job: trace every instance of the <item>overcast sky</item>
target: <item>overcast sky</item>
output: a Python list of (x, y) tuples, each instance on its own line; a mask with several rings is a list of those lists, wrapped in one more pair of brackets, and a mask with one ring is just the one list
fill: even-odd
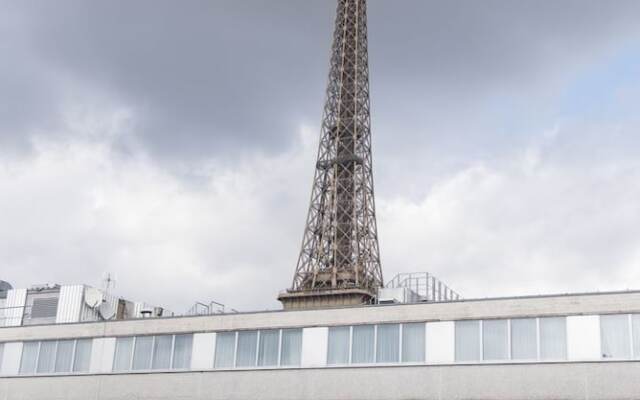
[[(277, 308), (276, 294), (291, 284), (306, 215), (317, 147), (335, 5), (335, 0), (35, 1), (0, 0), (0, 277), (21, 288), (38, 283), (85, 283), (99, 287), (106, 271), (116, 275), (116, 293), (184, 312), (193, 302), (215, 300), (241, 310)], [(369, 0), (369, 27), (374, 166), (383, 272), (388, 281), (398, 272), (430, 271), (467, 298), (478, 297), (640, 288), (640, 43), (640, 1), (547, 1)]]

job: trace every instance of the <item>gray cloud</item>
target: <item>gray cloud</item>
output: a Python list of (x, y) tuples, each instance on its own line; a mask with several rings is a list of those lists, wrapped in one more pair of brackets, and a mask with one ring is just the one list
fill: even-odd
[[(0, 1), (0, 220), (0, 268), (8, 279), (24, 286), (41, 280), (97, 283), (103, 270), (118, 272), (121, 292), (138, 299), (152, 269), (154, 285), (143, 292), (152, 301), (186, 308), (190, 300), (215, 298), (242, 308), (260, 308), (290, 281), (302, 232), (326, 78), (335, 1), (258, 0), (95, 2), (73, 1)], [(375, 164), (383, 258), (387, 274), (418, 267), (434, 271), (469, 295), (591, 288), (599, 283), (614, 288), (639, 277), (630, 272), (637, 263), (637, 188), (640, 121), (635, 110), (640, 98), (640, 31), (636, 21), (640, 8), (638, 1), (473, 1), (369, 0), (369, 17)], [(490, 291), (478, 280), (489, 274), (500, 274), (505, 280)], [(425, 258), (416, 259), (417, 249), (429, 249)], [(603, 281), (604, 265), (611, 274)], [(580, 270), (585, 278), (574, 282)]]

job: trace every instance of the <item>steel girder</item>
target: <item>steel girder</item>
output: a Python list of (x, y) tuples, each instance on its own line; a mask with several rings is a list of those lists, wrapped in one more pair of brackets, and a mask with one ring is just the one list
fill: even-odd
[(373, 293), (377, 287), (383, 286), (376, 221), (372, 167), (367, 29), (366, 0), (338, 0), (337, 12), (330, 63), (330, 70), (316, 167), (309, 210), (300, 254), (291, 291), (311, 291), (354, 288), (367, 290)]

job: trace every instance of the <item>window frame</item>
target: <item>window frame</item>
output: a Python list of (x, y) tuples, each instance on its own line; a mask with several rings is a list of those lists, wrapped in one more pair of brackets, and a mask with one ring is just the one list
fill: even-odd
[[(89, 353), (89, 369), (85, 371), (76, 371), (76, 354), (78, 342), (85, 340), (90, 341), (91, 348), (93, 348), (93, 337), (89, 338), (57, 339), (37, 340), (23, 341), (20, 357), (18, 375), (25, 376), (41, 376), (64, 375), (72, 375), (91, 374), (90, 367), (92, 355), (91, 350)], [(56, 371), (56, 366), (58, 358), (58, 350), (60, 342), (72, 342), (73, 346), (71, 350), (71, 357), (68, 371)], [(25, 372), (22, 371), (22, 367), (24, 356), (24, 346), (28, 343), (37, 343), (37, 348), (35, 358), (33, 371)], [(38, 371), (40, 363), (42, 344), (45, 342), (50, 342), (55, 344), (53, 349), (51, 361), (51, 371)], [(4, 345), (4, 343), (0, 343), (0, 345)]]
[[(633, 318), (634, 314), (623, 314), (615, 313), (613, 314), (603, 314), (599, 315), (600, 351), (600, 356), (601, 360), (613, 361), (620, 360), (632, 360), (640, 357), (640, 354), (635, 354), (635, 339), (634, 335), (640, 335), (640, 332), (635, 333), (633, 327)], [(627, 339), (628, 344), (627, 349), (627, 355), (621, 357), (617, 356), (605, 357), (604, 350), (604, 339), (603, 316), (606, 320), (607, 317), (621, 317), (626, 321), (627, 331)]]

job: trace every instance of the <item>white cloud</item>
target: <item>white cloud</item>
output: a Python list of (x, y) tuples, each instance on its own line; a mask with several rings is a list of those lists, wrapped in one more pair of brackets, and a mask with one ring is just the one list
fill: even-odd
[(276, 290), (288, 285), (295, 259), (310, 181), (309, 170), (314, 152), (306, 130), (292, 151), (273, 158), (251, 156), (232, 168), (212, 162), (198, 171), (201, 178), (197, 184), (182, 180), (154, 164), (141, 153), (123, 155), (112, 147), (114, 132), (128, 130), (129, 118), (121, 109), (104, 116), (85, 110), (72, 113), (66, 127), (69, 131), (66, 140), (50, 141), (43, 135), (34, 137), (35, 151), (26, 158), (5, 160), (0, 166), (0, 212), (3, 222), (0, 228), (0, 257), (4, 278), (22, 286), (45, 282), (84, 282), (96, 285), (104, 272), (114, 272), (119, 279), (117, 290), (132, 298), (169, 305), (182, 312), (193, 301), (219, 300), (236, 307), (274, 307)]
[[(194, 301), (216, 300), (241, 309), (275, 308), (277, 291), (288, 286), (295, 266), (309, 194), (317, 133), (304, 128), (295, 146), (275, 157), (249, 153), (232, 166), (212, 160), (191, 168), (192, 180), (168, 172), (140, 151), (123, 153), (113, 144), (135, 126), (135, 115), (128, 109), (113, 108), (111, 113), (98, 112), (105, 107), (81, 107), (67, 114), (65, 140), (50, 140), (43, 134), (33, 136), (34, 153), (0, 161), (0, 268), (4, 278), (20, 286), (46, 282), (99, 284), (104, 271), (115, 273), (118, 279), (116, 291), (130, 298), (166, 305), (181, 313)], [(640, 164), (613, 159), (591, 164), (583, 162), (563, 163), (554, 152), (555, 142), (564, 136), (561, 128), (554, 128), (523, 150), (493, 162), (477, 162), (439, 177), (412, 175), (396, 179), (434, 182), (422, 197), (412, 199), (405, 194), (379, 191), (378, 200), (382, 254), (387, 279), (399, 271), (428, 270), (441, 278), (466, 297), (634, 288), (640, 280)]]
[(637, 288), (640, 283), (639, 253), (640, 241), (640, 163), (617, 162), (566, 164), (545, 159), (545, 148), (553, 149), (549, 141), (558, 135), (543, 134), (546, 139), (507, 162), (479, 163), (455, 172), (436, 183), (425, 198), (417, 201), (409, 201), (401, 196), (381, 202), (381, 230), (387, 275), (407, 269), (430, 270), (466, 297), (528, 294)]

